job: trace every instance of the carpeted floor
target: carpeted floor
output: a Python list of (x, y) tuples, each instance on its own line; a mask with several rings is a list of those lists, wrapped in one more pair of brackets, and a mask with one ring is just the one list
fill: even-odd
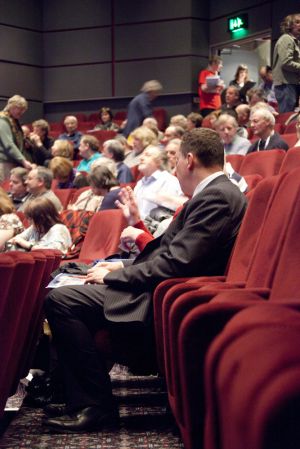
[[(166, 409), (166, 395), (161, 379), (154, 376), (144, 377), (132, 376), (117, 369), (111, 375), (113, 384), (114, 394), (119, 404), (120, 419), (120, 428), (113, 431), (106, 429), (102, 431), (83, 434), (54, 434), (42, 427), (43, 409), (35, 409), (22, 406), (14, 416), (0, 440), (0, 449), (109, 449), (147, 449), (184, 448), (171, 416)], [(23, 391), (21, 388), (15, 397), (9, 400), (7, 406), (14, 410), (18, 408), (22, 402)]]

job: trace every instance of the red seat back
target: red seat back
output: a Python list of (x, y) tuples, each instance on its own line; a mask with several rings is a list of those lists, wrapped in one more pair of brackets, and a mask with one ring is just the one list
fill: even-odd
[(244, 155), (237, 154), (233, 154), (231, 155), (226, 155), (226, 161), (230, 163), (235, 171), (239, 173), (239, 170), (242, 163), (245, 157)]
[(243, 176), (253, 174), (258, 174), (263, 177), (272, 176), (278, 174), (285, 154), (285, 150), (276, 149), (272, 150), (255, 152), (249, 154), (245, 157), (241, 166), (239, 170), (239, 174)]
[(290, 171), (300, 166), (300, 147), (293, 147), (288, 150), (283, 160), (280, 170), (280, 174), (287, 171)]

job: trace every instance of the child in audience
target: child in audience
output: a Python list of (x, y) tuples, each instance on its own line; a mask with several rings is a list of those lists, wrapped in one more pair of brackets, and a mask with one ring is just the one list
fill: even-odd
[(62, 253), (66, 253), (72, 242), (68, 228), (62, 224), (60, 217), (53, 203), (45, 197), (38, 197), (35, 199), (31, 200), (25, 209), (25, 216), (32, 224), (21, 233), (11, 239), (10, 242), (18, 248), (28, 251), (38, 249), (47, 248), (60, 250)]

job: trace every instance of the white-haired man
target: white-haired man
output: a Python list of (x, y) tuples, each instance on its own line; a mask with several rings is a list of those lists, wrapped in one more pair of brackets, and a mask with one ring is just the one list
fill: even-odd
[(279, 134), (274, 131), (275, 119), (273, 114), (269, 110), (265, 108), (256, 109), (251, 113), (250, 118), (251, 127), (253, 130), (254, 136), (258, 136), (258, 140), (256, 141), (250, 146), (247, 154), (257, 151), (260, 151), (274, 149), (282, 149), (287, 151), (289, 148), (288, 144), (281, 138)]

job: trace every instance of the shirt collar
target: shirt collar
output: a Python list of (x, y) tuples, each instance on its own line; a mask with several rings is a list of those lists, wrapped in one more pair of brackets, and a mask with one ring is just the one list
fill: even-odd
[(224, 173), (223, 171), (218, 171), (208, 176), (197, 185), (192, 196), (193, 197), (204, 190), (205, 187), (211, 182), (218, 177), (225, 174)]

